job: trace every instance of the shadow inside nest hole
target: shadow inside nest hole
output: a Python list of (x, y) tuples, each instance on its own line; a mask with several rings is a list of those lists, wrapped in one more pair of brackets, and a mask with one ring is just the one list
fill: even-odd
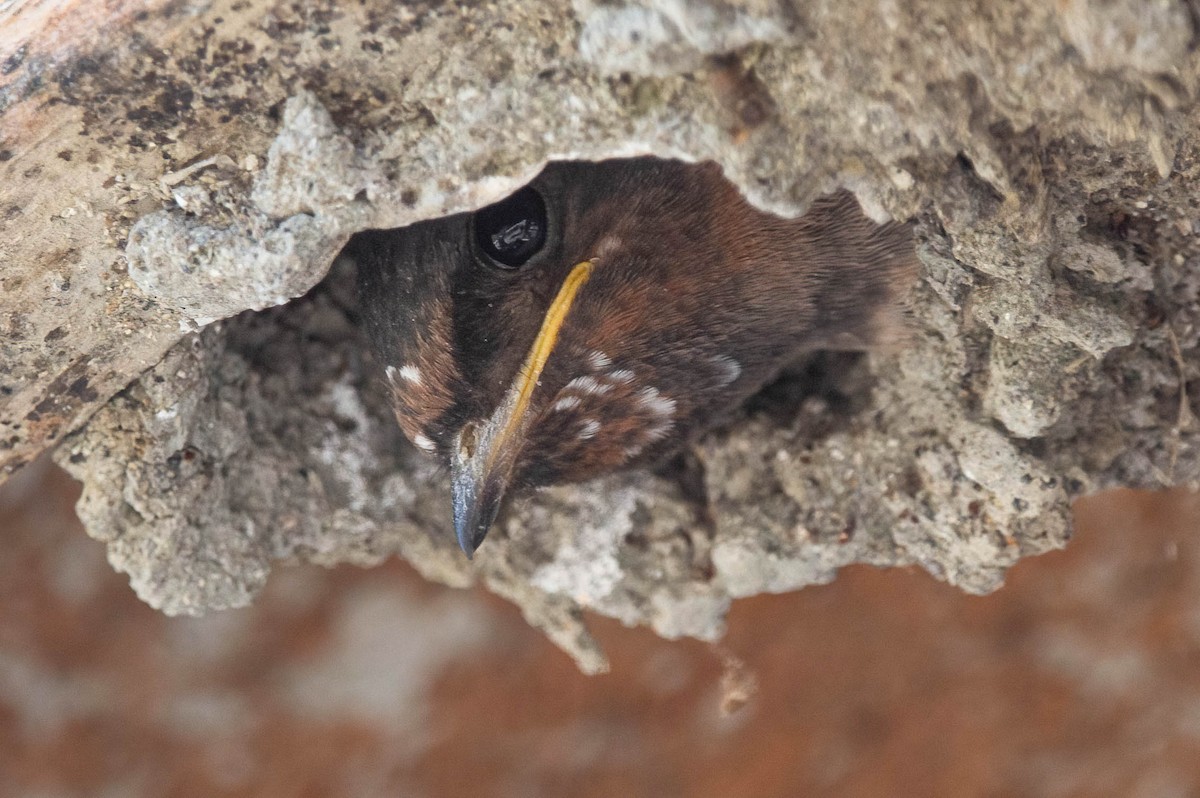
[(791, 426), (807, 400), (818, 400), (822, 402), (824, 412), (818, 414), (823, 421), (820, 429), (811, 431), (814, 440), (825, 436), (843, 426), (851, 416), (864, 409), (869, 404), (872, 379), (863, 352), (818, 351), (787, 369), (748, 400), (742, 407), (742, 416), (764, 419), (777, 426)]
[[(703, 437), (725, 434), (750, 421), (758, 420), (776, 429), (796, 429), (804, 446), (810, 446), (849, 426), (853, 417), (870, 406), (873, 378), (864, 352), (817, 351), (788, 368), (752, 396), (728, 419), (709, 430)], [(701, 524), (712, 532), (715, 528), (707, 487), (704, 462), (694, 447), (688, 447), (655, 466), (652, 472), (675, 486), (681, 498), (693, 507)]]

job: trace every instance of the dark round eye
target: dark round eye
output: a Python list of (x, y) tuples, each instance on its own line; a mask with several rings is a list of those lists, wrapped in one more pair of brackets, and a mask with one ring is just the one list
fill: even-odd
[(547, 215), (545, 202), (535, 190), (525, 187), (506, 199), (476, 212), (474, 218), (475, 237), (479, 247), (485, 255), (502, 268), (519, 268), (542, 249), (546, 241)]

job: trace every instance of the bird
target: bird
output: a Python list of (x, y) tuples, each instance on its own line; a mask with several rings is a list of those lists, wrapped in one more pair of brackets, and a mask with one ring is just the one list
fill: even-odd
[(900, 221), (876, 224), (865, 215), (851, 191), (843, 189), (816, 198), (802, 217), (785, 219), (750, 204), (715, 163), (640, 157), (591, 162), (552, 161), (527, 185), (488, 207), (394, 229), (362, 231), (350, 239), (343, 253), (355, 264), (360, 317), (383, 372), (397, 421), (412, 444), (449, 464), (455, 535), (468, 559), (480, 547), (507, 497), (545, 486), (584, 482), (623, 469), (652, 466), (683, 450), (789, 367), (816, 350), (863, 350), (895, 344), (906, 336), (905, 298), (919, 268), (911, 226)]

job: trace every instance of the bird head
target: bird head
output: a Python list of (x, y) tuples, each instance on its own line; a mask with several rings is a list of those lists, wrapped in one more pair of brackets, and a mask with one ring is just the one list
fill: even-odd
[[(459, 544), (469, 557), (482, 542), (507, 495), (533, 487), (586, 480), (621, 468), (647, 464), (672, 453), (759, 388), (802, 350), (842, 335), (865, 340), (877, 314), (862, 309), (885, 301), (891, 290), (867, 284), (848, 297), (825, 291), (844, 241), (820, 250), (820, 227), (780, 219), (752, 208), (713, 165), (635, 158), (597, 163), (552, 163), (529, 185), (489, 207), (395, 230), (361, 232), (346, 248), (357, 265), (363, 319), (382, 361), (399, 423), (414, 445), (441, 458), (451, 466), (454, 524)], [(851, 199), (850, 228), (862, 237), (871, 226)], [(806, 278), (804, 256), (811, 255), (817, 279)], [(825, 318), (840, 305), (852, 310), (843, 318)], [(830, 213), (846, 215), (843, 201)]]

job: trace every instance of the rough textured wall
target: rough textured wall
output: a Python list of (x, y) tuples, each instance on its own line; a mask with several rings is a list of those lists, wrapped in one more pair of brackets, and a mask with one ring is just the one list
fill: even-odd
[[(592, 670), (604, 664), (579, 619), (583, 606), (672, 635), (717, 636), (730, 598), (828, 580), (844, 563), (917, 564), (971, 592), (995, 589), (1009, 564), (1066, 541), (1071, 496), (1108, 486), (1200, 483), (1197, 235), (1197, 32), (1194, 6), (1181, 0), (1067, 0), (1063, 2), (673, 2), (356, 5), (237, 2), (9, 6), (0, 20), (0, 460), (10, 469), (69, 434), (55, 456), (86, 484), (80, 514), (145, 600), (172, 614), (247, 603), (280, 559), (372, 563), (399, 551), (430, 577), (458, 585), (481, 578)], [(906, 348), (853, 362), (825, 359), (819, 386), (794, 384), (703, 442), (686, 469), (546, 492), (513, 507), (472, 565), (453, 548), (444, 478), (398, 437), (356, 328), (347, 275), (339, 269), (300, 302), (240, 317), (305, 293), (320, 280), (349, 233), (472, 208), (506, 194), (551, 159), (637, 154), (716, 159), (756, 203), (789, 214), (837, 184), (853, 189), (872, 216), (915, 219), (925, 273), (913, 299), (914, 337)]]

